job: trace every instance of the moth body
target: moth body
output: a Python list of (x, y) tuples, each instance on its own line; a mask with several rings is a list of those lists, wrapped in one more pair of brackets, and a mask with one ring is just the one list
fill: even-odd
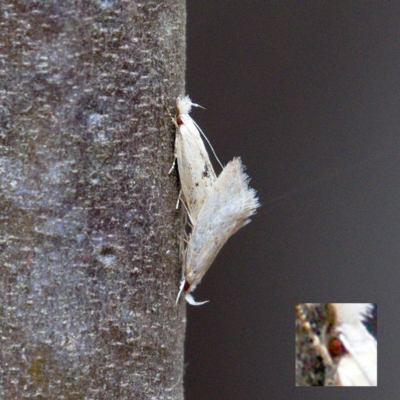
[[(189, 114), (192, 107), (198, 105), (192, 102), (188, 96), (177, 98), (177, 114), (174, 120), (177, 129), (175, 141), (175, 158), (177, 162), (181, 186), (182, 200), (185, 206), (184, 239), (181, 245), (181, 252), (183, 260), (183, 277), (178, 295), (177, 303), (182, 292), (189, 303), (194, 305), (205, 304), (196, 302), (190, 294), (201, 280), (209, 268), (222, 247), (235, 232), (250, 221), (249, 217), (254, 214), (259, 204), (254, 190), (248, 187), (248, 177), (244, 172), (244, 168), (239, 158), (235, 158), (223, 168), (221, 173), (217, 178), (202, 138), (200, 132), (212, 149), (211, 145)], [(222, 165), (212, 150), (217, 161)]]
[(193, 106), (199, 106), (191, 102), (190, 98), (188, 96), (178, 98), (177, 103), (177, 115), (175, 119), (177, 130), (175, 141), (175, 157), (177, 161), (183, 199), (188, 210), (190, 221), (195, 222), (202, 206), (207, 196), (209, 191), (216, 179), (216, 175), (212, 165), (207, 151), (197, 126), (189, 114)]

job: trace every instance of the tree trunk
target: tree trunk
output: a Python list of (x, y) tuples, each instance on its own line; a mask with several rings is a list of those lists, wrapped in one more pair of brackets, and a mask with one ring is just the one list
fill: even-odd
[(173, 159), (173, 129), (163, 105), (173, 106), (177, 95), (184, 93), (186, 11), (184, 0), (151, 0), (144, 2), (129, 0), (97, 0), (33, 1), (3, 0), (0, 5), (0, 204), (2, 209), (0, 227), (1, 258), (0, 269), (0, 399), (44, 398), (52, 399), (182, 399), (183, 344), (185, 307), (174, 305), (180, 278), (177, 236), (181, 224), (175, 208), (177, 193), (176, 175), (167, 173)]

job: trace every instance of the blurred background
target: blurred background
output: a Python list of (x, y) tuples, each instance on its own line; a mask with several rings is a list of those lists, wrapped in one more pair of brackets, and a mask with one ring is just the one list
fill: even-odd
[[(378, 304), (379, 387), (372, 389), (346, 389), (346, 399), (360, 398), (359, 390), (363, 390), (362, 399), (391, 398), (399, 392), (397, 336), (400, 332), (397, 320), (400, 274), (400, 2), (300, 2), (187, 0), (187, 92), (195, 103), (201, 104), (207, 110), (195, 109), (191, 115), (207, 135), (221, 160), (225, 164), (235, 156), (241, 156), (262, 205), (252, 222), (229, 240), (194, 293), (196, 300), (211, 300), (200, 308), (188, 306), (185, 383), (187, 400), (300, 398), (294, 375), (295, 302), (372, 302)], [(334, 398), (335, 392), (327, 388), (323, 399)]]

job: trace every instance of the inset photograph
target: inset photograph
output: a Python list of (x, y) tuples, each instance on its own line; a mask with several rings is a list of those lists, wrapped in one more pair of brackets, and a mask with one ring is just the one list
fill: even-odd
[(373, 303), (300, 303), (295, 306), (296, 314), (296, 349), (295, 378), (296, 386), (377, 386), (377, 305)]

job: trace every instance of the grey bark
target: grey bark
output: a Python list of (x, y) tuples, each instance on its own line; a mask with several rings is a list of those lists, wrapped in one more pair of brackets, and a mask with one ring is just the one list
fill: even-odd
[(151, 0), (143, 2), (131, 0), (101, 0), (27, 1), (5, 0), (0, 3), (0, 191), (0, 399), (44, 398), (48, 399), (183, 399), (182, 378), (185, 307), (174, 307), (180, 276), (177, 236), (180, 224), (175, 208), (177, 193), (177, 175), (166, 175), (173, 159), (173, 129), (163, 105), (173, 106), (176, 95), (184, 93), (186, 11), (184, 0)]
[(328, 332), (331, 328), (333, 323), (332, 316), (327, 303), (303, 303), (296, 305), (296, 353), (295, 376), (296, 386), (336, 386), (337, 382), (337, 373), (336, 375), (337, 362), (327, 358), (326, 355), (328, 343)]

